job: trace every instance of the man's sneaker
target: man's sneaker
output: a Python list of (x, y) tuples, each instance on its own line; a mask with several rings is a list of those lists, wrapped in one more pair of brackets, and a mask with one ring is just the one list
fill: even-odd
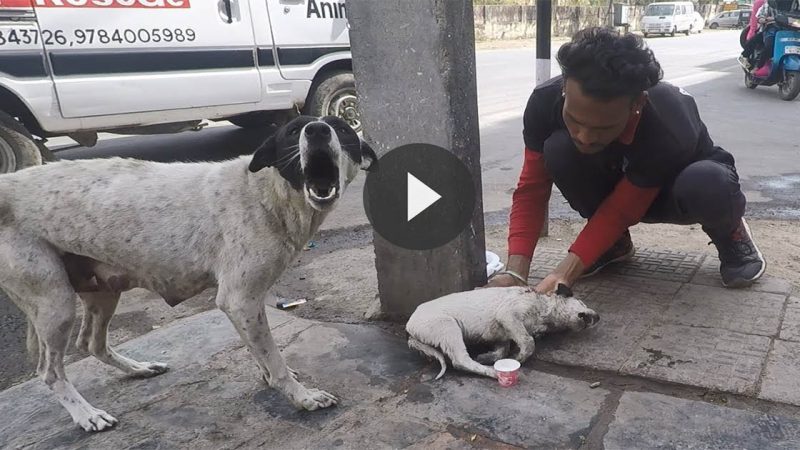
[(629, 231), (626, 231), (624, 235), (591, 266), (585, 270), (581, 278), (589, 277), (594, 275), (610, 264), (624, 262), (632, 259), (635, 253), (635, 248), (633, 245)]
[(751, 285), (762, 276), (766, 268), (766, 261), (754, 242), (748, 225), (742, 218), (739, 226), (731, 234), (717, 236), (707, 231), (718, 251), (720, 263), (720, 272), (723, 286), (733, 288), (747, 287)]

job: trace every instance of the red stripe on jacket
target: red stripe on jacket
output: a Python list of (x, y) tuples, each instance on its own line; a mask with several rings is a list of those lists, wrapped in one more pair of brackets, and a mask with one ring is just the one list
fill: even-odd
[[(580, 258), (585, 267), (589, 267), (622, 236), (629, 227), (639, 222), (659, 192), (659, 188), (641, 188), (634, 185), (624, 177), (601, 205), (595, 214), (589, 221), (569, 249)], [(532, 257), (544, 224), (545, 213), (552, 189), (552, 179), (546, 169), (543, 154), (526, 148), (524, 163), (517, 186), (512, 198), (508, 242), (509, 254)]]

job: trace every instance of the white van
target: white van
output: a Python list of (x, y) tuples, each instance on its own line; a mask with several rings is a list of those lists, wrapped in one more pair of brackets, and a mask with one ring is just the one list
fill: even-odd
[(658, 2), (649, 4), (645, 9), (641, 19), (640, 27), (645, 37), (655, 34), (669, 35), (673, 36), (677, 33), (685, 33), (687, 36), (694, 31), (694, 4), (688, 0), (681, 2)]
[(95, 145), (98, 131), (122, 134), (147, 134), (177, 132), (197, 127), (205, 120), (226, 120), (243, 127), (258, 126), (281, 121), (293, 112), (342, 116), (355, 128), (360, 128), (352, 69), (345, 1), (305, 0), (0, 0), (0, 174), (40, 163), (50, 155), (42, 143), (52, 136), (69, 136), (81, 145)]

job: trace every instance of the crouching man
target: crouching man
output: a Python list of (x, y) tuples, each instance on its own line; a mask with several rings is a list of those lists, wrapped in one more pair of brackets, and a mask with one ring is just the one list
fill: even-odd
[(581, 277), (593, 275), (609, 264), (630, 259), (635, 252), (628, 228), (638, 223), (700, 224), (718, 250), (722, 283), (728, 287), (747, 287), (763, 275), (766, 263), (755, 244), (743, 216), (746, 200), (741, 190), (733, 156), (714, 144), (700, 116), (694, 99), (686, 92), (661, 80), (663, 73), (659, 63), (640, 37), (601, 28), (590, 28), (578, 32), (570, 42), (561, 47), (557, 56), (563, 74), (535, 87), (524, 113), (524, 163), (511, 208), (507, 269), (491, 278), (488, 286), (526, 285), (533, 253), (543, 224), (553, 182), (557, 186), (572, 208), (588, 221), (562, 261), (536, 288), (537, 292), (552, 293), (560, 282), (570, 287)]

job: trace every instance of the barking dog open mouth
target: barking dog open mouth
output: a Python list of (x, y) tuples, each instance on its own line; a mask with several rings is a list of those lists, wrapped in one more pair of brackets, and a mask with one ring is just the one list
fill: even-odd
[(339, 176), (339, 170), (332, 158), (323, 153), (317, 153), (311, 157), (309, 163), (306, 168), (305, 193), (312, 207), (316, 209), (322, 209), (331, 206), (340, 195)]
[(314, 202), (322, 205), (330, 203), (338, 198), (339, 194), (339, 190), (337, 186), (323, 187), (319, 187), (306, 185), (306, 190), (308, 197)]

